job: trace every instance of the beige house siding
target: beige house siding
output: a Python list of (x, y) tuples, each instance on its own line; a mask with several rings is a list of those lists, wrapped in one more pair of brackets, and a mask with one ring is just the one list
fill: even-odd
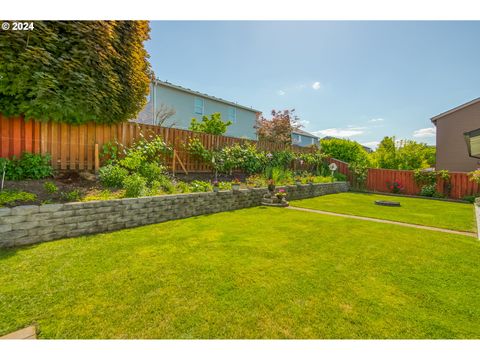
[(476, 169), (480, 167), (480, 159), (473, 158), (469, 157), (466, 143), (463, 134), (468, 131), (474, 130), (480, 128), (480, 100), (465, 107), (459, 107), (459, 109), (433, 118), (432, 120), (436, 125), (436, 169), (445, 169), (450, 171), (463, 172), (468, 172)]

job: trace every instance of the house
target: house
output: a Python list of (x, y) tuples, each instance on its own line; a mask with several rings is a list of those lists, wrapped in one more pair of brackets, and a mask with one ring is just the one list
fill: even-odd
[(319, 138), (316, 136), (300, 129), (296, 129), (292, 131), (292, 144), (305, 147), (308, 146), (315, 145), (319, 146)]
[(163, 81), (157, 79), (152, 82), (146, 105), (133, 121), (147, 124), (158, 125), (183, 129), (189, 129), (192, 117), (200, 121), (203, 115), (210, 115), (217, 112), (221, 114), (221, 118), (225, 121), (230, 120), (233, 124), (229, 126), (225, 135), (235, 137), (254, 139), (258, 138), (254, 127), (257, 115), (261, 112), (252, 108), (186, 88)]
[(449, 171), (464, 172), (472, 171), (480, 167), (479, 159), (470, 156), (469, 151), (469, 147), (465, 140), (465, 133), (470, 133), (480, 128), (480, 97), (431, 118), (431, 120), (436, 127), (436, 169), (440, 170), (444, 169)]

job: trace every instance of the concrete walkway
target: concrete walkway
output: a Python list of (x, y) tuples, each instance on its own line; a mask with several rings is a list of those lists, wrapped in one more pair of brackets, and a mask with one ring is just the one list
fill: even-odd
[(0, 337), (0, 340), (29, 340), (36, 339), (36, 330), (35, 326), (30, 326), (25, 328), (11, 333), (4, 336)]
[(336, 216), (355, 219), (396, 225), (420, 229), (435, 231), (440, 232), (460, 235), (469, 236), (477, 238), (477, 234), (470, 232), (451, 230), (428, 226), (412, 224), (394, 221), (367, 217), (353, 215), (343, 214), (332, 212), (296, 207), (290, 206), (285, 209), (309, 212), (326, 215)]

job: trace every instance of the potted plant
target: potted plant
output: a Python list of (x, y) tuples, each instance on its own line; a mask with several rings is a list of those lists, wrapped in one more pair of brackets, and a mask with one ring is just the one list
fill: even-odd
[(232, 186), (232, 190), (235, 191), (239, 191), (240, 189), (240, 185), (241, 183), (239, 179), (237, 178), (236, 178), (231, 182)]
[(213, 191), (216, 192), (220, 191), (219, 190), (219, 184), (218, 180), (214, 180), (212, 183), (213, 187)]
[(279, 189), (279, 190), (275, 195), (277, 198), (278, 199), (281, 201), (285, 198), (286, 198), (286, 194), (287, 196), (285, 189)]
[(302, 177), (300, 176), (295, 176), (295, 184), (298, 186), (302, 184)]
[(270, 179), (268, 182), (268, 189), (271, 193), (272, 192), (275, 190), (275, 184), (273, 180), (274, 179)]

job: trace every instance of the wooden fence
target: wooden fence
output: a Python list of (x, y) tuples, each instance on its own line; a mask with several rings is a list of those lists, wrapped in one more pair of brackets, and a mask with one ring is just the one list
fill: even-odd
[[(414, 171), (408, 170), (397, 170), (385, 169), (369, 168), (365, 185), (366, 190), (370, 191), (392, 193), (388, 185), (398, 180), (404, 188), (401, 194), (414, 195), (419, 195), (421, 188), (415, 183), (414, 176)], [(449, 197), (455, 199), (462, 199), (464, 196), (480, 194), (480, 185), (475, 182), (470, 181), (468, 177), (468, 173), (462, 172), (450, 172), (450, 191), (444, 181), (440, 179), (437, 183), (437, 192), (444, 194), (449, 192)], [(338, 167), (338, 171), (343, 174), (347, 175), (347, 179), (352, 183), (355, 183), (355, 178), (349, 169), (348, 164), (342, 161), (335, 159), (328, 159), (328, 162), (335, 162)]]
[[(20, 117), (10, 118), (3, 117), (0, 113), (0, 157), (20, 156), (24, 152), (50, 154), (52, 159), (52, 165), (55, 169), (68, 170), (95, 170), (96, 148), (101, 150), (104, 144), (115, 141), (127, 147), (143, 136), (147, 138), (153, 135), (160, 135), (164, 141), (175, 149), (177, 169), (181, 169), (181, 164), (189, 172), (203, 172), (210, 171), (210, 165), (197, 160), (186, 151), (185, 145), (190, 137), (197, 137), (208, 150), (238, 143), (254, 143), (259, 149), (267, 151), (277, 151), (289, 148), (296, 152), (311, 152), (311, 149), (294, 145), (290, 147), (268, 142), (243, 139), (225, 136), (219, 136), (193, 132), (192, 131), (126, 122), (120, 124), (108, 125), (90, 123), (82, 125), (71, 125), (52, 122), (26, 121)], [(174, 164), (173, 157), (166, 159), (167, 164), (171, 169)]]

